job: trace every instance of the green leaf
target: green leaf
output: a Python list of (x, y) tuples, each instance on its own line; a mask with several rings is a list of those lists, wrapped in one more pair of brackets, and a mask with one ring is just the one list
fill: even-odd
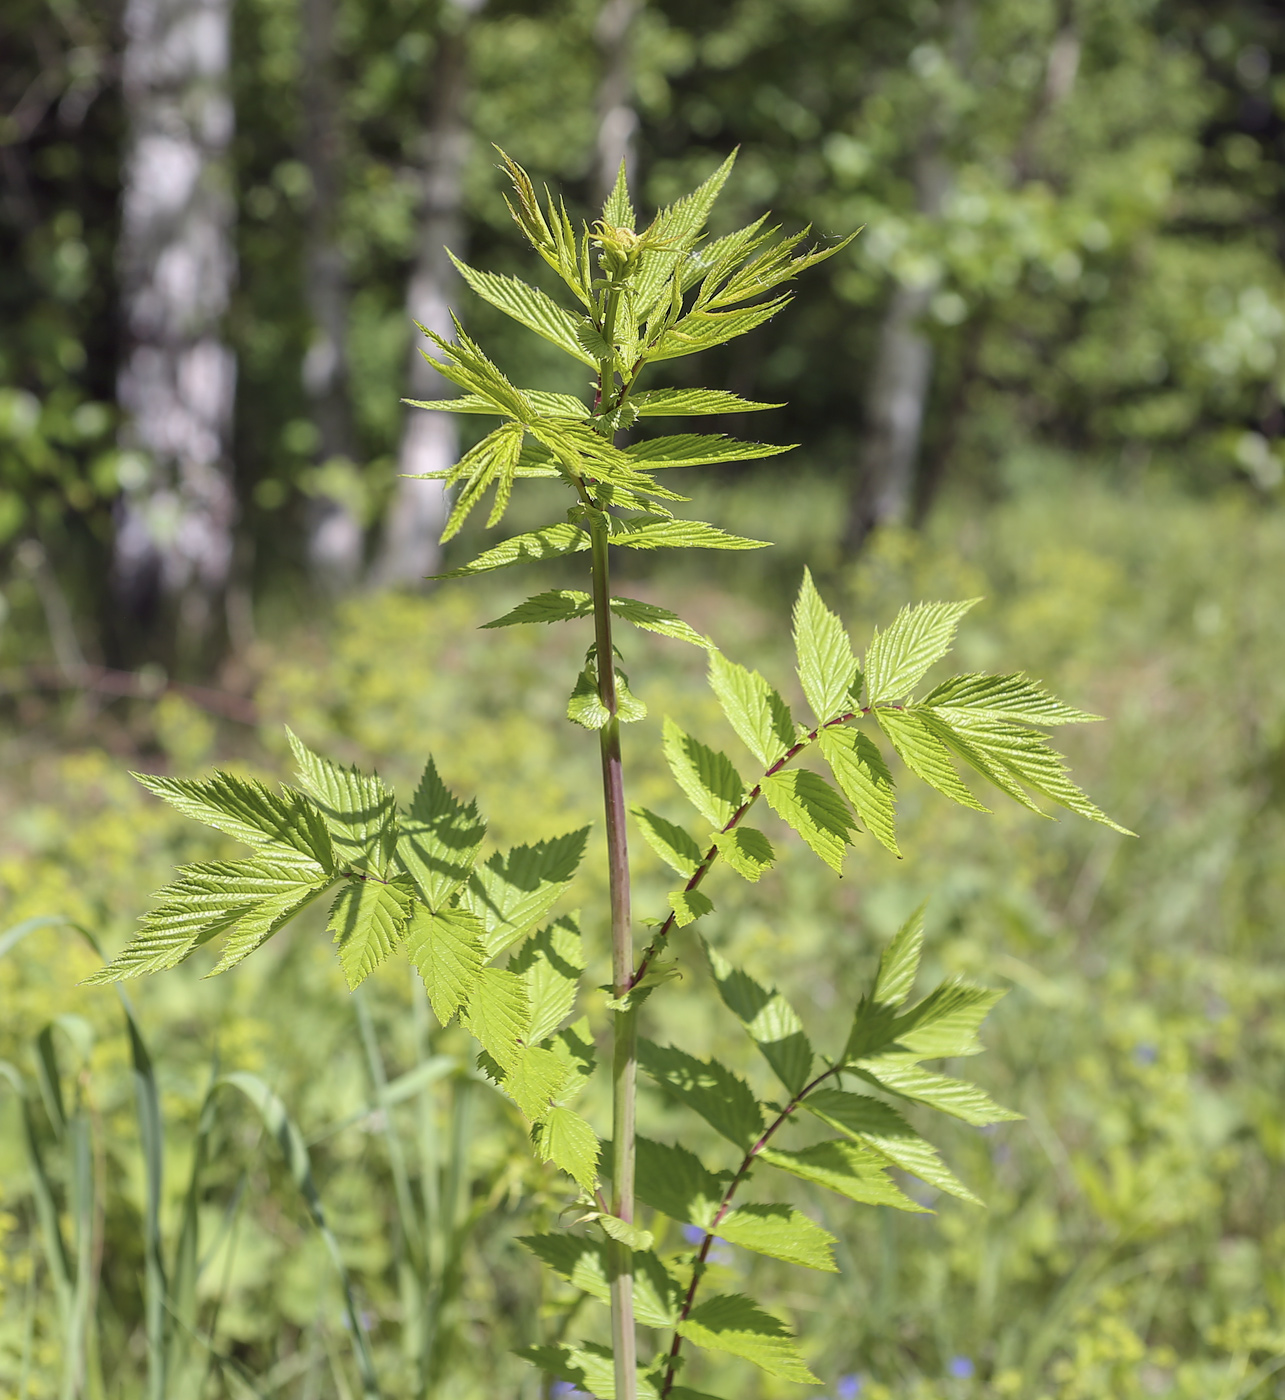
[(868, 831), (896, 856), (900, 857), (895, 828), (895, 789), (891, 775), (877, 746), (860, 730), (846, 726), (832, 726), (821, 729), (818, 735), (819, 746), (839, 787)]
[[(517, 1354), (546, 1372), (601, 1400), (615, 1400), (614, 1360), (610, 1348), (594, 1343), (586, 1343), (578, 1348), (563, 1344), (552, 1346), (533, 1346), (519, 1350)], [(637, 1375), (636, 1390), (637, 1400), (659, 1400), (659, 1391), (646, 1374), (640, 1370)], [(682, 1400), (676, 1388), (670, 1391), (671, 1400)]]
[(877, 629), (865, 658), (865, 678), (870, 706), (895, 702), (909, 695), (933, 663), (945, 655), (950, 648), (960, 620), (980, 599), (951, 603), (923, 603), (903, 608), (891, 625), (881, 634)]
[(793, 1207), (781, 1204), (751, 1204), (730, 1211), (716, 1227), (718, 1238), (773, 1258), (826, 1272), (838, 1272), (832, 1253), (835, 1237)]
[(613, 228), (626, 229), (631, 232), (635, 230), (635, 217), (628, 190), (626, 161), (622, 160), (613, 187), (604, 204), (602, 216), (603, 222)]
[(589, 594), (577, 590), (564, 589), (547, 591), (533, 596), (501, 617), (482, 625), (485, 630), (521, 624), (540, 623), (552, 623), (576, 619), (592, 614), (592, 601)]
[(892, 1107), (867, 1095), (854, 1094), (835, 1089), (825, 1088), (813, 1092), (802, 1101), (805, 1108), (831, 1127), (874, 1150), (893, 1164), (933, 1186), (972, 1204), (983, 1204), (942, 1162), (936, 1150), (908, 1125)]
[(735, 968), (706, 942), (706, 950), (714, 977), (724, 1004), (741, 1023), (791, 1095), (797, 1094), (806, 1084), (814, 1063), (814, 1053), (797, 1012), (778, 991), (765, 989), (747, 973)]
[(727, 1353), (748, 1360), (769, 1374), (798, 1384), (821, 1384), (804, 1362), (793, 1334), (781, 1320), (766, 1312), (743, 1294), (715, 1295), (697, 1305), (677, 1328), (680, 1335), (698, 1346)]
[(666, 284), (677, 261), (696, 244), (715, 200), (729, 174), (736, 155), (734, 150), (712, 175), (691, 193), (660, 211), (647, 232), (657, 246), (654, 251), (646, 251), (641, 255), (636, 285), (636, 295), (641, 314), (647, 314), (664, 295)]
[(668, 865), (682, 875), (690, 877), (701, 862), (704, 854), (695, 839), (686, 829), (663, 818), (643, 807), (633, 807), (632, 811), (648, 844)]
[(526, 987), (530, 1011), (528, 1038), (532, 1043), (540, 1042), (557, 1030), (571, 1013), (585, 966), (585, 956), (580, 931), (573, 917), (564, 916), (527, 941), (509, 964), (509, 970), (520, 976)]
[(886, 1205), (909, 1212), (926, 1213), (924, 1208), (905, 1195), (887, 1175), (887, 1161), (873, 1150), (853, 1142), (832, 1140), (816, 1144), (796, 1152), (766, 1148), (759, 1154), (760, 1160), (861, 1204)]
[(344, 768), (314, 753), (288, 728), (287, 733), (298, 767), (301, 784), (315, 801), (331, 836), (337, 864), (344, 865), (381, 877), (391, 857), (397, 834), (395, 798), (375, 774), (363, 774), (355, 768)]
[(707, 650), (712, 644), (674, 613), (656, 605), (632, 599), (616, 597), (611, 599), (610, 606), (612, 613), (640, 628), (661, 635), (689, 642)]
[(412, 879), (426, 905), (435, 910), (441, 910), (466, 881), (474, 867), (487, 827), (478, 814), (475, 801), (466, 807), (444, 786), (430, 757), (407, 813), (401, 815), (395, 854), (396, 864)]
[(730, 759), (723, 753), (713, 751), (686, 733), (667, 717), (664, 723), (664, 753), (678, 785), (700, 813), (716, 828), (724, 828), (745, 801), (745, 786)]
[(795, 736), (795, 726), (788, 707), (777, 691), (756, 671), (752, 672), (724, 657), (718, 650), (712, 649), (709, 654), (708, 678), (724, 712), (737, 734), (765, 768), (771, 767), (792, 747)]
[(333, 852), (329, 834), (319, 811), (303, 794), (287, 789), (279, 796), (257, 781), (218, 771), (206, 779), (192, 780), (137, 773), (131, 775), (146, 789), (175, 807), (179, 812), (258, 848), (280, 848), (294, 860), (301, 854), (315, 861), (324, 873), (333, 872)]
[(576, 336), (577, 320), (542, 291), (515, 278), (476, 270), (463, 263), (447, 250), (455, 266), (471, 289), (492, 305), (583, 363), (596, 367), (595, 361), (582, 350)]
[[(606, 1242), (563, 1233), (519, 1237), (519, 1242), (575, 1287), (604, 1303), (610, 1303), (610, 1269)], [(678, 1316), (679, 1290), (659, 1259), (649, 1251), (635, 1251), (633, 1257), (634, 1282), (633, 1287), (635, 1316), (642, 1325), (659, 1328), (672, 1327)]]
[(770, 868), (776, 857), (769, 839), (760, 830), (739, 824), (730, 830), (715, 834), (714, 842), (723, 858), (732, 870), (751, 882), (756, 882)]
[(695, 389), (659, 389), (632, 394), (630, 401), (636, 408), (640, 417), (726, 415), (780, 408), (785, 404), (749, 401), (727, 391)]
[(389, 956), (403, 935), (413, 902), (411, 890), (396, 882), (386, 883), (372, 879), (350, 879), (341, 889), (331, 907), (328, 929), (334, 936), (341, 964), (350, 989), (355, 989), (382, 962)]
[(980, 1053), (982, 1048), (976, 1038), (981, 1024), (1004, 992), (954, 981), (943, 984), (901, 1018), (904, 1026), (897, 1034), (898, 1044), (922, 1059), (965, 1057)]
[(914, 1056), (886, 1055), (861, 1061), (856, 1067), (858, 1073), (873, 1084), (903, 1098), (925, 1104), (976, 1126), (984, 1126), (995, 1122), (1020, 1120), (1022, 1116), (998, 1105), (981, 1089), (965, 1081), (928, 1071), (913, 1062)]
[(555, 1105), (532, 1132), (532, 1139), (539, 1161), (549, 1162), (566, 1172), (586, 1191), (592, 1192), (596, 1184), (599, 1147), (597, 1136), (588, 1122), (569, 1108)]
[(717, 1131), (743, 1150), (748, 1150), (763, 1130), (762, 1111), (748, 1084), (717, 1062), (703, 1062), (672, 1046), (663, 1047), (642, 1039), (639, 1045), (639, 1063), (645, 1072), (708, 1122)]
[(826, 607), (814, 585), (810, 571), (805, 568), (802, 585), (793, 609), (793, 632), (797, 658), (797, 670), (804, 693), (819, 723), (824, 723), (854, 708), (849, 692), (857, 676), (857, 663), (846, 631), (837, 615)]
[(917, 975), (923, 946), (925, 901), (914, 911), (882, 953), (871, 999), (876, 1004), (896, 1009), (908, 998)]
[(988, 811), (964, 785), (952, 763), (947, 748), (916, 713), (880, 707), (875, 709), (875, 718), (902, 760), (910, 770), (936, 790), (959, 804), (981, 812)]
[(507, 379), (481, 349), (464, 331), (457, 317), (451, 313), (455, 339), (451, 340), (422, 325), (417, 326), (445, 357), (440, 362), (421, 350), (428, 363), (446, 379), (471, 394), (487, 399), (504, 415), (524, 424), (530, 424), (536, 415), (531, 401)]
[[(558, 416), (584, 420), (590, 416), (590, 408), (575, 395), (526, 389), (522, 393), (537, 415), (543, 417)], [(420, 409), (458, 412), (476, 415), (504, 416), (506, 412), (495, 405), (490, 399), (477, 395), (464, 394), (453, 398), (423, 401), (403, 399), (403, 404)]]
[(486, 1051), (503, 1070), (508, 1071), (517, 1065), (520, 1055), (520, 1043), (526, 1034), (529, 1021), (529, 1005), (525, 985), (517, 975), (510, 971), (484, 966), (471, 988), (461, 1020)]
[[(709, 1228), (722, 1203), (730, 1177), (730, 1172), (719, 1176), (709, 1171), (694, 1154), (681, 1146), (664, 1144), (639, 1136), (636, 1140), (636, 1194), (640, 1200), (674, 1221), (691, 1224), (703, 1229)], [(610, 1162), (609, 1152), (603, 1161)]]
[(484, 946), (488, 961), (514, 942), (544, 918), (574, 876), (584, 852), (588, 831), (587, 827), (547, 841), (516, 847), (506, 854), (496, 853), (483, 865), (475, 868), (460, 896), (460, 904), (479, 919), (485, 931)]
[(851, 834), (856, 828), (850, 812), (840, 795), (818, 774), (802, 769), (788, 769), (765, 777), (761, 785), (762, 794), (772, 810), (792, 827), (816, 854), (834, 869), (841, 874), (845, 848)]
[(745, 334), (767, 321), (791, 301), (790, 295), (782, 295), (762, 304), (730, 311), (694, 311), (684, 316), (668, 329), (648, 356), (649, 363), (682, 357), (719, 345)]
[(601, 699), (596, 669), (591, 663), (579, 672), (566, 708), (567, 719), (591, 731), (601, 730), (611, 718), (611, 712)]
[(483, 945), (484, 928), (476, 916), (463, 909), (444, 909), (434, 912), (416, 903), (407, 926), (407, 949), (409, 957), (421, 976), (435, 1016), (442, 1025), (447, 1025), (468, 997), (486, 961)]
[(524, 1045), (519, 1050), (511, 1064), (502, 1067), (497, 1081), (504, 1092), (510, 1096), (528, 1119), (537, 1124), (544, 1120), (553, 1110), (565, 1087), (568, 1075), (566, 1059), (547, 1047)]
[(616, 546), (645, 550), (664, 548), (704, 548), (730, 550), (742, 550), (766, 547), (769, 542), (732, 535), (704, 522), (674, 519), (650, 522), (640, 522), (611, 517), (611, 543)]
[[(472, 447), (444, 474), (448, 484), (462, 483), (440, 537), (444, 544), (457, 534), (474, 507), (493, 484), (496, 491), (495, 501), (487, 523), (491, 526), (499, 523), (507, 504), (523, 449), (524, 429), (519, 423), (506, 422)], [(438, 473), (428, 473), (417, 479), (437, 479)]]
[(724, 464), (734, 462), (764, 459), (794, 450), (794, 444), (781, 445), (742, 441), (722, 435), (681, 434), (643, 440), (624, 449), (628, 458), (639, 467), (648, 470)]
[(542, 561), (588, 550), (591, 546), (590, 536), (577, 525), (568, 522), (556, 524), (513, 537), (486, 551), (468, 564), (432, 577), (440, 579), (470, 576), (522, 563)]
[(1072, 708), (1052, 696), (1037, 682), (1020, 673), (989, 675), (974, 673), (953, 677), (934, 688), (922, 701), (923, 705), (940, 709), (949, 721), (952, 711), (964, 711), (975, 717), (1021, 724), (1051, 726), (1099, 721), (1102, 717)]
[(679, 927), (686, 927), (700, 917), (711, 912), (714, 906), (710, 898), (698, 889), (671, 891), (668, 899)]

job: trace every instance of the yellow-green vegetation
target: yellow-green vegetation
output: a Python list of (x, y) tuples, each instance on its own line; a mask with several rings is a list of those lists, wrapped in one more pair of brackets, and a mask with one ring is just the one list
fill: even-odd
[[(992, 668), (1011, 656), (1111, 723), (1077, 732), (1070, 750), (1077, 776), (1143, 840), (1000, 808), (986, 822), (903, 789), (900, 862), (865, 838), (836, 886), (784, 828), (769, 830), (782, 860), (760, 883), (724, 890), (706, 933), (726, 955), (777, 979), (819, 1041), (836, 1037), (877, 948), (927, 893), (929, 973), (997, 974), (1011, 985), (970, 1075), (1027, 1121), (936, 1134), (954, 1168), (988, 1210), (913, 1187), (935, 1216), (855, 1209), (801, 1187), (797, 1199), (839, 1239), (840, 1275), (799, 1274), (727, 1245), (711, 1256), (720, 1290), (753, 1290), (799, 1324), (808, 1365), (841, 1397), (1191, 1397), (1266, 1397), (1285, 1354), (1285, 1217), (1273, 1186), (1282, 1158), (1279, 919), (1285, 734), (1285, 625), (1276, 595), (1285, 564), (1285, 523), (1236, 499), (1195, 501), (1144, 487), (1124, 495), (1050, 481), (998, 508), (945, 513), (926, 537), (884, 532), (854, 571), (826, 583), (857, 637), (908, 597), (985, 596), (958, 644), (966, 667)], [(466, 1037), (429, 1029), (403, 965), (385, 964), (363, 988), (361, 1004), (385, 1077), (420, 1076), (381, 1110), (357, 1016), (318, 919), (303, 919), (233, 977), (203, 982), (201, 960), (130, 988), (156, 1067), (169, 1156), (161, 1236), (171, 1257), (211, 1065), (263, 1075), (309, 1142), (317, 1187), (345, 1260), (386, 1394), (411, 1394), (421, 1345), (407, 1309), (406, 1234), (412, 1217), (427, 1221), (444, 1305), (435, 1395), (539, 1394), (537, 1377), (508, 1351), (556, 1328), (570, 1294), (545, 1284), (514, 1238), (546, 1225), (566, 1197), (551, 1168), (533, 1167), (517, 1110), (470, 1073)], [(433, 750), (447, 783), (477, 794), (501, 843), (595, 819), (591, 761), (547, 678), (574, 672), (577, 641), (539, 627), (471, 632), (515, 601), (512, 594), (451, 591), (354, 601), (325, 626), (277, 638), (263, 656), (262, 734), (203, 730), (172, 703), (158, 726), (177, 764), (205, 758), (266, 776), (284, 775), (283, 716), (311, 743), (406, 783), (397, 767)], [(223, 1091), (201, 1188), (202, 1262), (189, 1363), (209, 1393), (342, 1394), (355, 1387), (338, 1280), (280, 1152), (245, 1096)], [(55, 1032), (69, 1119), (84, 1105), (93, 1188), (89, 1256), (102, 1275), (92, 1305), (107, 1394), (146, 1395), (140, 1351), (145, 1191), (125, 1023), (112, 989), (72, 987), (98, 960), (70, 928), (35, 930), (0, 960), (0, 1055), (26, 1078), (42, 1125), (33, 1042), (53, 1017), (84, 1017)], [(141, 791), (114, 754), (47, 745), (12, 764), (4, 814), (3, 927), (48, 914), (83, 922), (114, 952), (174, 862), (230, 850)], [(58, 1395), (64, 1338), (22, 1146), (16, 1097), (2, 1086), (0, 1107), (0, 1387), (15, 1394)], [(695, 649), (651, 637), (630, 642), (654, 725), (665, 712), (708, 736), (721, 724)], [(710, 993), (703, 956), (679, 935), (680, 980), (653, 1001), (652, 1033), (750, 1070), (749, 1050), (703, 1008)], [(682, 603), (780, 678), (784, 603), (712, 587)], [(797, 1388), (706, 1354), (684, 1383), (765, 1398), (798, 1394)], [(671, 790), (637, 742), (632, 797), (676, 819)], [(73, 1239), (71, 1152), (43, 1127), (47, 1166)], [(701, 1134), (653, 1104), (643, 1127), (701, 1148)], [(665, 881), (642, 856), (639, 908), (661, 906)], [(414, 1212), (398, 1202), (399, 1171), (416, 1193)], [(575, 901), (603, 907), (588, 876)], [(458, 1239), (458, 1274), (441, 1267)]]

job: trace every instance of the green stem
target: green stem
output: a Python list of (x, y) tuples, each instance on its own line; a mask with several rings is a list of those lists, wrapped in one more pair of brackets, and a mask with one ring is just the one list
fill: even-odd
[[(608, 566), (608, 536), (605, 518), (598, 516), (591, 525), (593, 593), (599, 697), (610, 716), (600, 733), (610, 889), (612, 944), (612, 982), (615, 998), (627, 994), (633, 975), (629, 868), (619, 724), (615, 683)], [(637, 1046), (637, 1011), (632, 1006), (614, 1012), (612, 1185), (611, 1214), (628, 1223), (634, 1220), (634, 1194)], [(610, 1248), (612, 1330), (616, 1400), (636, 1400), (636, 1337), (633, 1310), (632, 1253), (628, 1246), (612, 1240)]]

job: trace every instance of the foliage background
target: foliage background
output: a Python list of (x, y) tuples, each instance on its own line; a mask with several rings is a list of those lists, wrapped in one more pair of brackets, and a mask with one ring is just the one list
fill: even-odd
[[(652, 1), (637, 18), (631, 50), (640, 190), (663, 200), (742, 141), (728, 220), (772, 206), (789, 227), (868, 228), (747, 351), (699, 366), (705, 382), (790, 400), (765, 435), (803, 444), (784, 466), (692, 482), (719, 521), (779, 541), (771, 555), (629, 578), (630, 591), (674, 606), (783, 683), (787, 602), (805, 562), (861, 635), (909, 598), (986, 595), (960, 640), (967, 665), (1026, 668), (1110, 722), (1073, 739), (1076, 776), (1141, 842), (1004, 810), (989, 819), (906, 802), (905, 864), (867, 843), (835, 886), (799, 859), (724, 902), (711, 934), (825, 1025), (840, 1021), (878, 942), (927, 894), (933, 971), (996, 969), (1011, 986), (977, 1075), (1028, 1120), (942, 1144), (989, 1211), (936, 1200), (932, 1218), (830, 1212), (846, 1254), (841, 1284), (775, 1284), (775, 1303), (799, 1319), (809, 1360), (837, 1398), (1274, 1396), (1285, 1359), (1279, 939), (1285, 770), (1281, 484), (1283, 28), (1272, 6), (1009, 1), (898, 8), (823, 0), (679, 6)], [(594, 820), (593, 756), (561, 714), (578, 653), (541, 632), (475, 632), (514, 600), (503, 588), (321, 596), (305, 565), (307, 520), (322, 466), (300, 368), (312, 333), (300, 258), (312, 198), (300, 152), (300, 14), (291, 0), (240, 0), (233, 14), (238, 283), (225, 331), (240, 363), (233, 456), (253, 626), (179, 676), (167, 637), (119, 614), (107, 582), (122, 464), (115, 387), (121, 346), (115, 264), (121, 178), (120, 15), (110, 6), (18, 0), (0, 16), (0, 228), (1, 928), (50, 913), (82, 921), (114, 949), (171, 864), (214, 849), (134, 786), (130, 766), (192, 772), (216, 761), (283, 776), (283, 725), (406, 786), (430, 750), (455, 788), (478, 794), (500, 844)], [(211, 1060), (267, 1076), (313, 1144), (318, 1181), (356, 1280), (390, 1394), (413, 1394), (389, 1143), (436, 1143), (414, 1180), (456, 1190), (454, 1222), (468, 1222), (436, 1395), (539, 1392), (508, 1348), (558, 1326), (564, 1305), (513, 1241), (566, 1199), (557, 1181), (528, 1166), (519, 1121), (467, 1074), (467, 1043), (423, 1026), (401, 972), (373, 978), (366, 1001), (390, 1079), (435, 1055), (455, 1057), (452, 1072), (380, 1117), (354, 1009), (318, 928), (305, 920), (233, 981), (203, 983), (187, 966), (136, 991), (160, 1071), (171, 1156), (165, 1230), (171, 1236)], [(408, 332), (404, 290), (416, 234), (413, 156), (446, 7), (343, 1), (335, 25), (345, 135), (339, 236), (352, 288), (347, 343), (358, 447), (351, 485), (374, 553), (394, 477)], [(291, 1181), (250, 1117), (229, 1105), (203, 1189), (202, 1323), (216, 1351), (205, 1393), (341, 1394), (351, 1384), (338, 1292)], [(472, 263), (517, 268), (490, 140), (588, 205), (603, 58), (594, 3), (492, 4), (473, 17), (464, 211)], [(141, 1397), (141, 1162), (120, 1012), (107, 992), (73, 986), (95, 961), (70, 932), (46, 928), (0, 959), (0, 1057), (32, 1073), (31, 1041), (54, 1015), (85, 1016), (96, 1038), (84, 1069), (63, 1058), (93, 1121), (104, 1393)], [(57, 1395), (61, 1339), (11, 1095), (0, 1096), (0, 1394)], [(909, 509), (854, 550), (846, 523), (870, 465), (868, 391), (899, 287), (929, 288), (918, 324), (934, 354)], [(693, 652), (646, 637), (628, 667), (652, 711), (704, 729), (720, 723)], [(686, 952), (684, 982), (654, 1006), (658, 1036), (694, 1024), (706, 973)], [(631, 797), (669, 811), (667, 779), (630, 732)], [(68, 685), (68, 647), (121, 682), (125, 696)], [(1059, 35), (1079, 43), (1075, 83), (1053, 102), (1048, 79)], [(513, 370), (561, 388), (534, 338), (512, 338)], [(769, 1398), (772, 1383), (729, 1367), (696, 1380)], [(930, 158), (948, 169), (947, 193), (925, 210), (915, 172)], [(601, 939), (592, 854), (577, 898)], [(640, 910), (663, 893), (643, 848)], [(492, 312), (469, 301), (465, 320), (493, 342)], [(729, 1275), (773, 1266), (726, 1250)], [(468, 1148), (468, 1171), (451, 1186), (451, 1147)]]

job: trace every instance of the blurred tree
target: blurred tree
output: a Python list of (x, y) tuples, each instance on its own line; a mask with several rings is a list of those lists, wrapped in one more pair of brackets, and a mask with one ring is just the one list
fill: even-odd
[(640, 8), (640, 0), (605, 0), (595, 22), (594, 36), (602, 56), (602, 76), (599, 84), (597, 107), (598, 123), (594, 202), (600, 206), (610, 193), (622, 162), (626, 164), (631, 184), (636, 176), (636, 140), (638, 117), (633, 105), (632, 53), (634, 29)]
[(235, 117), (227, 88), (231, 0), (127, 0), (122, 78), (131, 135), (122, 174), (123, 196), (119, 256), (123, 318), (129, 348), (120, 370), (118, 397), (127, 416), (122, 442), (140, 452), (140, 480), (123, 484), (115, 546), (115, 585), (122, 604), (135, 618), (148, 619), (164, 600), (177, 602), (176, 652), (191, 656), (206, 643), (232, 569), (237, 504), (228, 450), (234, 402), (235, 361), (221, 333), (235, 271), (230, 236), (233, 210), (226, 159)]

